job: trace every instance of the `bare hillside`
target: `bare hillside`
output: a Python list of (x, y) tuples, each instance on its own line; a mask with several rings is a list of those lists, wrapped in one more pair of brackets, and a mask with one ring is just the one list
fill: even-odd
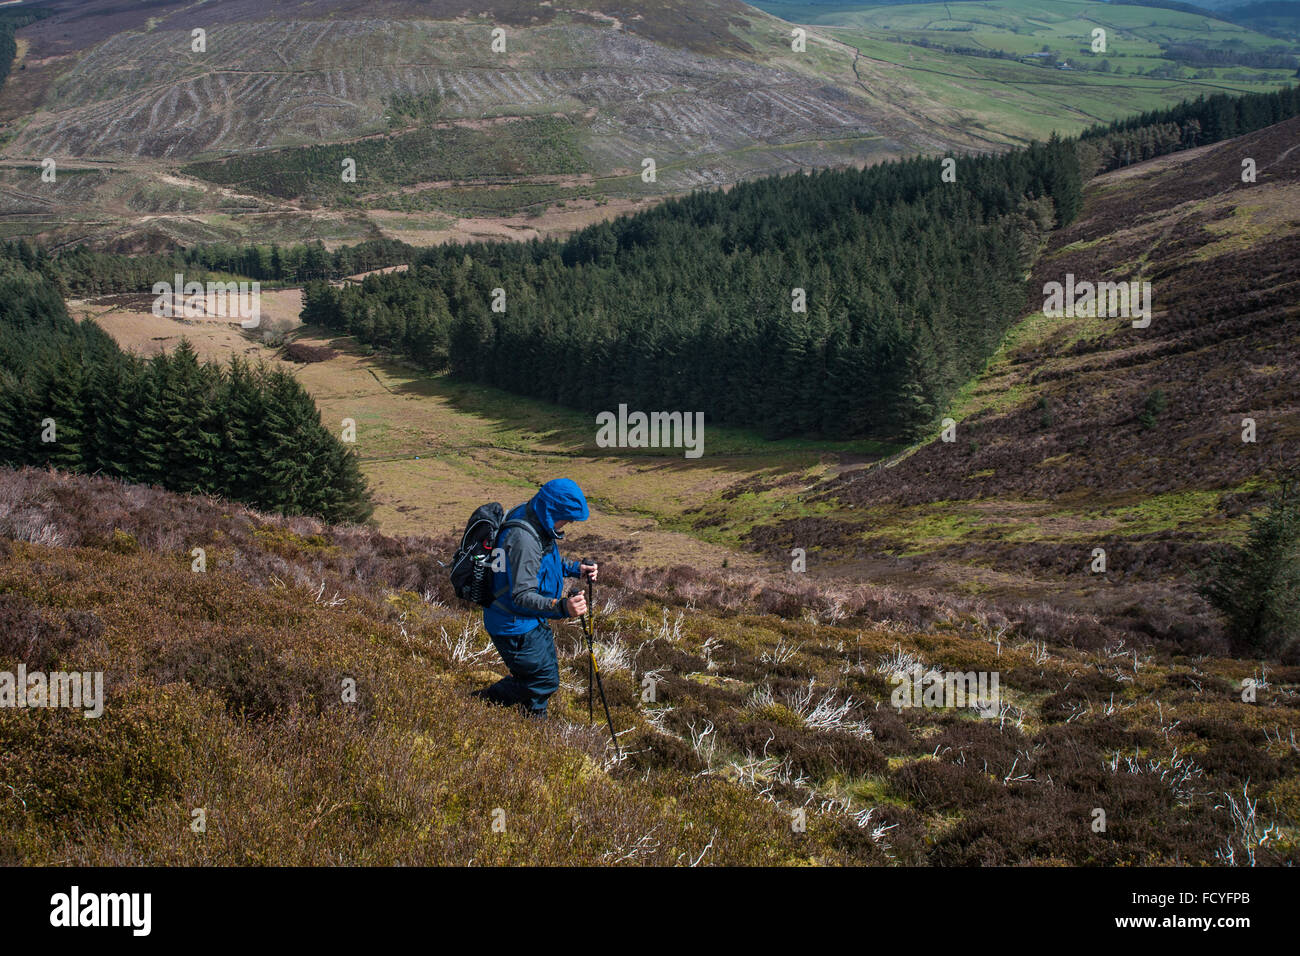
[[(0, 97), (5, 192), (14, 208), (6, 215), (23, 232), (105, 240), (122, 231), (161, 231), (178, 243), (232, 238), (231, 217), (274, 210), (282, 222), (312, 222), (312, 227), (273, 226), (285, 240), (309, 230), (325, 236), (434, 231), (451, 226), (446, 216), (537, 215), (561, 203), (620, 203), (781, 171), (870, 162), (908, 152), (988, 145), (949, 130), (936, 133), (858, 80), (850, 50), (822, 36), (809, 36), (807, 52), (791, 52), (790, 25), (732, 0), (684, 3), (489, 4), (277, 0), (235, 3), (47, 4), (57, 14), (20, 30), (25, 47)], [(340, 180), (337, 158), (302, 151), (323, 144), (350, 144), (359, 167), (355, 186), (322, 197), (317, 186)], [(46, 157), (61, 162), (70, 176), (92, 167), (99, 180), (81, 179), (82, 192), (71, 196), (56, 183), (29, 183), (30, 173)], [(257, 156), (259, 167), (232, 175), (213, 165), (182, 168), (188, 161)], [(457, 186), (485, 184), (530, 187), (489, 195), (446, 194)], [(408, 220), (318, 211), (318, 203), (396, 213)], [(561, 125), (558, 139), (520, 126), (543, 118)], [(517, 161), (501, 166), (487, 159), (516, 152), (512, 138), (523, 130)], [(304, 170), (309, 180), (284, 187), (285, 170)], [(646, 158), (658, 167), (651, 182), (641, 177)], [(203, 30), (203, 50), (194, 50), (193, 30)], [(372, 150), (385, 139), (394, 143), (382, 156)], [(438, 162), (442, 152), (471, 162)], [(493, 50), (497, 28), (506, 48)]]

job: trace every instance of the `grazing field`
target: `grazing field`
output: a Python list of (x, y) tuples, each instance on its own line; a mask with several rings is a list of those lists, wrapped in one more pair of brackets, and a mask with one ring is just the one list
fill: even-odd
[(185, 320), (153, 315), (151, 308), (154, 298), (146, 294), (100, 296), (92, 299), (68, 300), (67, 307), (70, 315), (81, 320), (92, 319), (113, 336), (123, 349), (148, 356), (173, 349), (184, 339), (191, 343), (201, 358), (222, 362), (234, 355), (257, 357), (272, 354), (260, 342), (266, 331), (285, 331), (300, 326), (301, 291), (297, 289), (263, 291), (260, 295), (261, 323), (257, 330), (245, 334), (236, 321)]
[[(984, 138), (988, 145), (1012, 139), (1046, 138), (1051, 132), (1073, 133), (1086, 126), (1218, 91), (1254, 91), (1275, 87), (1295, 78), (1300, 38), (1283, 41), (1225, 21), (1172, 10), (1071, 0), (1002, 0), (998, 2), (882, 5), (866, 3), (806, 4), (764, 0), (755, 5), (794, 22), (813, 24), (826, 35), (849, 45), (860, 54), (854, 65), (864, 86), (912, 103), (920, 115), (936, 126)], [(1186, 65), (1187, 45), (1231, 52), (1240, 63)], [(1247, 65), (1249, 54), (1265, 55), (1270, 50), (1280, 59), (1273, 66)], [(1093, 29), (1105, 30), (1106, 50), (1093, 52)]]

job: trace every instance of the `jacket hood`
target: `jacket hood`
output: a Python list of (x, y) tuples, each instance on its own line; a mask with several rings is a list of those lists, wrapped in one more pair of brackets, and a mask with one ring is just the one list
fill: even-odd
[(562, 533), (557, 533), (554, 526), (556, 521), (586, 521), (589, 516), (588, 506), (581, 488), (572, 480), (564, 478), (550, 480), (541, 487), (529, 502), (529, 507), (547, 533), (556, 538), (562, 537)]

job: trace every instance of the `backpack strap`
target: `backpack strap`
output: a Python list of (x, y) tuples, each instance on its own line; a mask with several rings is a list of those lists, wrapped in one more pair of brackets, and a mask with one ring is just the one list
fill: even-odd
[(498, 528), (497, 535), (498, 541), (502, 531), (514, 527), (523, 528), (528, 531), (538, 540), (539, 544), (542, 543), (541, 536), (539, 532), (531, 522), (524, 519), (512, 519), (505, 522)]
[[(538, 540), (538, 544), (542, 543), (541, 535), (531, 522), (524, 519), (511, 519), (499, 526), (494, 544), (494, 548), (505, 530), (511, 528), (520, 528), (525, 530)], [(501, 597), (507, 589), (503, 589), (499, 592), (494, 593), (493, 607), (501, 604)]]

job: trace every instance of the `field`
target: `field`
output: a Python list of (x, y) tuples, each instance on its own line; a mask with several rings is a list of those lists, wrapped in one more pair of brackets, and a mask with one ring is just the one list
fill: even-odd
[[(1227, 22), (1159, 8), (1120, 6), (1076, 0), (1006, 0), (999, 2), (888, 5), (784, 3), (777, 0), (756, 5), (786, 19), (809, 24), (858, 51), (857, 71), (865, 86), (913, 103), (919, 114), (939, 126), (985, 137), (990, 144), (1012, 139), (1046, 138), (1051, 132), (1072, 133), (1086, 126), (1218, 91), (1250, 91), (1282, 84), (1293, 78), (1296, 68), (1257, 69), (1239, 65), (1187, 69), (1162, 54), (1163, 44), (1192, 42), (1246, 53), (1278, 49), (1300, 52), (1300, 43), (1282, 41)], [(1092, 52), (1092, 30), (1106, 30), (1106, 52)]]

